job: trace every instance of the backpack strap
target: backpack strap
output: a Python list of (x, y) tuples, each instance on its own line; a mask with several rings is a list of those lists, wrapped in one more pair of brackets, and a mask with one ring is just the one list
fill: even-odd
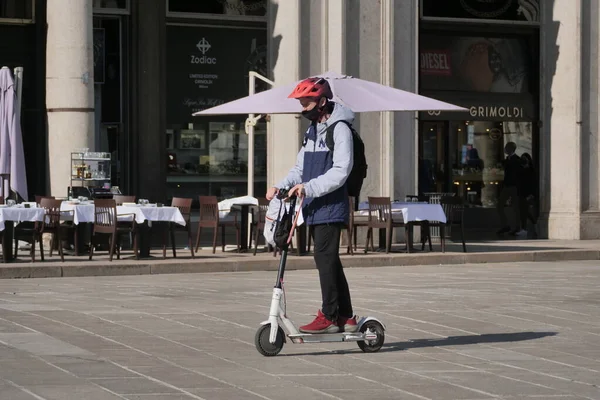
[(353, 129), (352, 125), (348, 122), (344, 120), (338, 120), (331, 125), (327, 127), (326, 140), (326, 144), (329, 149), (333, 152), (334, 148), (334, 130), (336, 125), (341, 122), (347, 125), (351, 132), (352, 135), (353, 133)]

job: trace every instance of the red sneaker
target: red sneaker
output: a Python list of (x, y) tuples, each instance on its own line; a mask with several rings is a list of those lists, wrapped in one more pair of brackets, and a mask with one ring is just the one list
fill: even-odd
[(300, 332), (307, 333), (321, 334), (324, 333), (337, 333), (340, 329), (338, 325), (334, 322), (327, 319), (323, 313), (319, 310), (316, 317), (314, 321), (309, 324), (299, 327)]
[(340, 332), (355, 332), (358, 330), (358, 326), (356, 318), (356, 316), (354, 316), (350, 318), (339, 316), (341, 317), (338, 317), (337, 323), (340, 329)]

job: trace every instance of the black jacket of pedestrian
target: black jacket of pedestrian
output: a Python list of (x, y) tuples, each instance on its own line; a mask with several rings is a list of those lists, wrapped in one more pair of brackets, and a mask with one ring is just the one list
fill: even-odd
[(531, 195), (535, 195), (535, 191), (536, 181), (535, 172), (534, 168), (530, 167), (522, 167), (519, 179), (519, 183), (518, 187), (519, 191), (519, 195), (523, 197), (527, 197)]
[(523, 169), (522, 164), (521, 158), (516, 154), (512, 154), (504, 160), (504, 187), (519, 187), (520, 176)]

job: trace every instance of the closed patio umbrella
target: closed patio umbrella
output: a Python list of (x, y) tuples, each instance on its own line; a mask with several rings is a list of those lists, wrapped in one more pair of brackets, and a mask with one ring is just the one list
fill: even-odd
[(6, 198), (10, 193), (10, 189), (24, 200), (28, 201), (28, 196), (25, 163), (19, 110), (20, 108), (15, 82), (9, 68), (3, 67), (0, 71), (0, 174), (10, 174), (10, 187), (2, 187), (2, 193)]

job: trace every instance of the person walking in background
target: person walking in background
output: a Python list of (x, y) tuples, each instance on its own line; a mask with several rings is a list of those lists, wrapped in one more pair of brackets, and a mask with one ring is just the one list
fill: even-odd
[(533, 161), (531, 156), (527, 153), (521, 154), (522, 168), (519, 180), (518, 192), (521, 223), (521, 230), (516, 234), (519, 236), (527, 236), (527, 221), (530, 220), (534, 226), (534, 235), (537, 233), (535, 227), (537, 221), (537, 217), (533, 211), (535, 203), (535, 190), (537, 183)]
[[(500, 230), (498, 230), (497, 234), (509, 233), (513, 235), (520, 231), (520, 223), (519, 200), (518, 191), (520, 175), (523, 168), (521, 158), (515, 154), (517, 147), (514, 142), (508, 142), (505, 147), (504, 151), (507, 156), (503, 163), (504, 165), (504, 179), (502, 191), (500, 193), (497, 209), (498, 210), (502, 226)], [(512, 230), (508, 223), (504, 207), (510, 198), (512, 208), (514, 212), (514, 227)]]
[(471, 169), (470, 173), (478, 178), (471, 183), (471, 189), (476, 193), (475, 197), (471, 203), (481, 206), (482, 204), (482, 191), (485, 185), (483, 178), (483, 173), (485, 165), (483, 160), (479, 156), (478, 150), (476, 148), (472, 148), (468, 150), (467, 157), (467, 166)]

